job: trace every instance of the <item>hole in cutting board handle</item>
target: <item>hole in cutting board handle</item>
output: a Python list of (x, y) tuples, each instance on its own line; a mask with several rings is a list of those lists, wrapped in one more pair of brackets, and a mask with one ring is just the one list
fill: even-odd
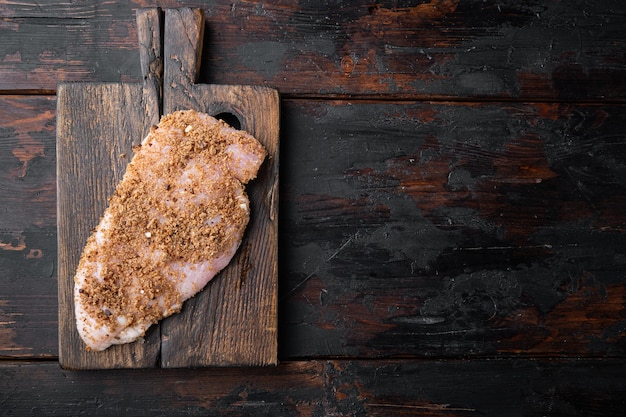
[(241, 122), (238, 117), (234, 114), (229, 112), (222, 112), (214, 116), (217, 119), (219, 119), (225, 122), (229, 125), (235, 129), (240, 130), (241, 130)]

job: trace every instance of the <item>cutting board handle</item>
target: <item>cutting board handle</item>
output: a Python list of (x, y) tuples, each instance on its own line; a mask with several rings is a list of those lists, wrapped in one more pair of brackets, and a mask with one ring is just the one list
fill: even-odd
[[(143, 79), (143, 90), (144, 100), (147, 102), (145, 107), (147, 112), (148, 120), (158, 120), (162, 112), (162, 92), (164, 67), (162, 54), (163, 48), (162, 27), (163, 29), (163, 11), (159, 8), (146, 8), (137, 10), (136, 18), (141, 71)], [(149, 114), (154, 111), (157, 114)]]
[[(192, 88), (198, 80), (203, 44), (205, 21), (202, 9), (182, 8), (165, 10), (164, 68), (164, 88), (182, 92), (184, 96), (193, 101)], [(163, 100), (163, 113), (167, 114), (180, 108), (180, 96), (176, 98), (176, 103), (170, 99), (170, 95), (164, 93)], [(203, 107), (191, 104), (187, 108)]]

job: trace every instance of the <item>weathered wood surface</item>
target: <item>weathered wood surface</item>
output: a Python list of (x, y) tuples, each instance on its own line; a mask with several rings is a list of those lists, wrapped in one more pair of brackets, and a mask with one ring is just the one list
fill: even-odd
[[(616, 106), (527, 103), (401, 103), (283, 100), (282, 136), (295, 139), (283, 141), (280, 247), (280, 347), (282, 359), (323, 355), (376, 357), (399, 355), (449, 356), (521, 353), (525, 355), (624, 355), (624, 331), (625, 253), (623, 209), (625, 205), (623, 162), (626, 158), (626, 143), (622, 139), (626, 107)], [(44, 97), (14, 97), (1, 100), (0, 112), (17, 120), (4, 136), (2, 200), (8, 202), (3, 217), (2, 264), (8, 280), (3, 295), (4, 333), (3, 353), (12, 356), (56, 354), (55, 308), (54, 219), (54, 101)], [(35, 107), (42, 115), (33, 117)]]
[(143, 103), (143, 85), (123, 83), (97, 84), (63, 84), (58, 92), (57, 137), (58, 230), (59, 276), (59, 350), (61, 366), (73, 369), (89, 369), (154, 366), (157, 362), (160, 350), (160, 337), (158, 326), (150, 329), (142, 343), (119, 345), (102, 352), (88, 352), (76, 329), (74, 305), (74, 277), (85, 242), (98, 223), (107, 206), (107, 201), (122, 178), (133, 152), (132, 147), (138, 145), (143, 137), (145, 126), (151, 126), (156, 120), (145, 120), (144, 114), (149, 113), (139, 103)]
[(284, 141), (281, 241), (283, 250), (281, 297), (285, 356), (306, 357), (319, 354), (356, 356), (417, 355), (448, 356), (495, 353), (625, 355), (626, 246), (623, 209), (626, 205), (626, 178), (623, 170), (626, 154), (623, 128), (626, 124), (626, 107), (532, 103), (385, 103), (295, 101), (284, 104), (284, 132), (299, 142)]
[[(251, 84), (278, 88), (282, 98), (279, 269), (279, 367), (264, 369), (129, 370), (100, 372), (62, 372), (57, 363), (55, 115), (56, 86), (61, 81), (142, 82), (134, 17), (136, 9), (153, 4), (123, 1), (46, 4), (41, 2), (0, 0), (0, 354), (0, 414), (68, 415), (84, 410), (89, 414), (184, 415), (514, 415), (623, 416), (625, 405), (625, 317), (624, 164), (626, 3), (608, 0), (560, 2), (464, 1), (344, 2), (328, 5), (317, 2), (189, 2), (204, 9), (206, 30), (198, 83)], [(165, 0), (161, 7), (180, 7), (177, 2)]]
[(0, 184), (0, 356), (21, 357), (54, 357), (58, 354), (57, 345), (57, 260), (56, 205), (56, 146), (55, 141), (56, 119), (56, 96), (0, 96)]
[[(624, 84), (626, 40), (622, 34), (626, 23), (626, 3), (612, 0), (559, 2), (542, 0), (533, 2), (456, 0), (358, 2), (346, 1), (334, 3), (331, 10), (315, 1), (287, 2), (237, 2), (221, 0), (211, 3), (195, 0), (184, 5), (204, 8), (209, 28), (205, 40), (207, 51), (200, 76), (201, 83), (263, 85), (278, 88), (282, 94), (379, 95), (417, 96), (588, 99), (623, 99), (626, 89)], [(85, 81), (138, 82), (141, 76), (137, 55), (135, 16), (136, 8), (153, 6), (152, 1), (101, 2), (97, 0), (45, 4), (29, 1), (0, 1), (0, 90), (54, 91), (60, 81)], [(181, 7), (178, 1), (166, 0), (159, 3), (161, 7)]]
[(55, 363), (0, 362), (0, 415), (67, 415), (84, 414), (92, 416), (124, 415), (143, 416), (165, 415), (170, 416), (413, 416), (467, 417), (474, 416), (500, 417), (505, 416), (623, 416), (626, 391), (626, 366), (622, 360), (593, 361), (577, 360), (572, 361), (490, 360), (461, 361), (333, 361), (290, 362), (272, 368), (173, 370), (151, 370), (103, 372), (89, 371), (79, 372), (63, 371)]

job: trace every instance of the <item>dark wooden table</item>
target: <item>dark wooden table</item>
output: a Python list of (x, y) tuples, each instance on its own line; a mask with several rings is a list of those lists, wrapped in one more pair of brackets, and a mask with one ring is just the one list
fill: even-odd
[[(141, 82), (135, 18), (136, 8), (153, 6), (147, 1), (20, 2), (0, 0), (0, 415), (234, 415), (300, 416), (351, 415), (507, 416), (624, 416), (626, 405), (626, 3), (618, 1), (507, 1), (478, 0), (291, 2), (191, 1), (183, 5), (204, 9), (207, 25), (200, 83), (268, 85), (281, 93), (281, 155), (279, 277), (279, 360), (278, 367), (66, 372), (58, 365), (56, 162), (56, 87), (62, 81)], [(181, 7), (180, 2), (163, 0), (160, 7)]]

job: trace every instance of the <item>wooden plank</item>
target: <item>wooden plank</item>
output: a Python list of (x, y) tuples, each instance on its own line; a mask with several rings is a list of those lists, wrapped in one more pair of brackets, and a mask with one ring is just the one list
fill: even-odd
[[(626, 16), (624, 3), (606, 0), (585, 3), (584, 7), (565, 2), (542, 0), (533, 3), (489, 1), (479, 3), (444, 0), (412, 1), (398, 5), (392, 2), (340, 1), (329, 11), (308, 0), (294, 4), (252, 2), (236, 3), (224, 0), (212, 2), (196, 0), (187, 5), (204, 9), (210, 30), (206, 37), (207, 53), (199, 80), (217, 84), (267, 85), (289, 95), (361, 95), (378, 97), (529, 98), (588, 100), (621, 100), (626, 92), (623, 80), (625, 76)], [(0, 2), (0, 58), (0, 90), (55, 90), (58, 81), (117, 82), (140, 82), (141, 73), (136, 61), (137, 49), (134, 18), (137, 2), (125, 1), (104, 3), (92, 0), (77, 5), (70, 3), (46, 4), (44, 8), (34, 1)], [(160, 7), (179, 7), (178, 1), (165, 0)]]
[(279, 99), (276, 91), (265, 87), (213, 85), (196, 84), (202, 46), (204, 18), (201, 9), (168, 9), (165, 13), (165, 71), (163, 104), (164, 114), (188, 108), (233, 120), (244, 130), (256, 137), (266, 148), (268, 156), (256, 179), (246, 187), (250, 198), (252, 216), (240, 249), (227, 268), (199, 294), (187, 302), (180, 313), (163, 323), (162, 329), (163, 335), (161, 362), (163, 367), (246, 365), (268, 365), (277, 363), (277, 292), (278, 284), (277, 249), (278, 233)]
[(0, 174), (0, 307), (0, 357), (56, 357), (57, 349), (56, 243), (55, 112), (55, 96), (0, 96)]
[(626, 184), (623, 174), (626, 152), (623, 130), (626, 119), (625, 107), (531, 103), (382, 103), (311, 101), (297, 100), (283, 103), (283, 130), (292, 139), (283, 142), (281, 226), (281, 334), (289, 335), (280, 347), (284, 357), (409, 355), (447, 357), (503, 353), (537, 355), (582, 353), (619, 356), (625, 354), (626, 238), (623, 231)]
[(162, 78), (162, 66), (159, 66), (161, 46), (161, 14), (156, 8), (138, 13), (139, 41), (142, 46), (141, 59), (142, 67), (146, 72), (144, 84), (63, 84), (59, 86), (57, 108), (57, 178), (58, 202), (59, 282), (59, 363), (66, 369), (131, 368), (153, 366), (157, 363), (160, 349), (160, 334), (157, 325), (150, 329), (141, 343), (137, 343), (115, 346), (103, 352), (88, 352), (76, 329), (73, 294), (74, 286), (73, 278), (85, 243), (106, 208), (107, 201), (120, 181), (133, 152), (132, 147), (139, 144), (150, 128), (159, 121), (160, 97), (158, 84)]
[(322, 415), (413, 416), (502, 416), (515, 415), (622, 416), (626, 391), (624, 360), (573, 360), (569, 361), (502, 359), (463, 361), (322, 361), (290, 362), (271, 368), (237, 368), (121, 370), (113, 372), (74, 372), (61, 370), (54, 362), (0, 362), (0, 397), (6, 415), (40, 414), (71, 415), (78, 409), (89, 415), (108, 415), (127, 414), (137, 416), (167, 415), (172, 416), (242, 415), (300, 416)]
[[(626, 110), (623, 106), (537, 103), (400, 103), (282, 100), (281, 225), (279, 229), (280, 359), (329, 356), (476, 356), (498, 354), (583, 356), (588, 355), (621, 356), (624, 351), (624, 263), (626, 247), (623, 237), (624, 182), (621, 165), (626, 157), (623, 138)], [(0, 153), (2, 243), (26, 246), (18, 250), (0, 250), (0, 277), (4, 277), (2, 299), (3, 335), (0, 345), (8, 357), (44, 357), (57, 356), (55, 186), (54, 97), (0, 97), (0, 115), (12, 125), (1, 130)], [(23, 162), (15, 155), (33, 155), (22, 178)], [(421, 181), (403, 190), (410, 173)], [(541, 183), (530, 181), (536, 173), (543, 178)], [(44, 156), (39, 155), (37, 142), (43, 144)]]
[(84, 244), (104, 212), (108, 199), (121, 179), (132, 152), (132, 146), (138, 144), (143, 136), (145, 123), (143, 109), (137, 104), (142, 102), (143, 87), (139, 84), (66, 84), (59, 87), (57, 120), (58, 206), (59, 276), (59, 360), (62, 366), (69, 369), (87, 369), (155, 366), (160, 348), (160, 335), (157, 326), (150, 329), (143, 342), (116, 346), (101, 352), (88, 352), (76, 329), (73, 296), (74, 283), (73, 279)]

